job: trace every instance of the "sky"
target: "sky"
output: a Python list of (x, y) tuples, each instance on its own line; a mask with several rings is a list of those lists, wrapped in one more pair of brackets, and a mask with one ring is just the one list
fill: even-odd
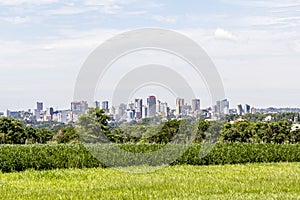
[[(153, 27), (173, 30), (185, 35), (198, 43), (207, 53), (214, 63), (222, 79), (226, 95), (230, 102), (231, 107), (241, 104), (249, 104), (255, 107), (300, 107), (300, 88), (299, 84), (300, 64), (300, 0), (270, 0), (266, 1), (258, 0), (213, 0), (209, 1), (195, 0), (182, 1), (176, 0), (77, 0), (0, 0), (0, 111), (34, 108), (37, 101), (43, 101), (46, 107), (53, 107), (59, 109), (69, 108), (73, 97), (74, 87), (77, 76), (84, 62), (93, 50), (108, 39), (122, 32), (138, 28)], [(202, 106), (208, 106), (208, 101)]]

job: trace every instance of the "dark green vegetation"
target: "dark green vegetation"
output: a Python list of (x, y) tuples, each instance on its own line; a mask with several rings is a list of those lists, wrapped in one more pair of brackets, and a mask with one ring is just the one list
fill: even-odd
[(222, 141), (227, 142), (232, 142), (255, 143), (275, 143), (279, 144), (286, 143), (294, 144), (300, 142), (300, 130), (291, 131), (291, 126), (286, 121), (274, 122), (258, 122), (240, 121), (233, 124), (229, 123), (225, 123), (222, 132)]
[[(271, 120), (269, 121), (275, 122), (286, 121), (290, 123), (295, 122), (299, 123), (300, 121), (300, 113), (296, 113), (273, 113), (263, 114), (259, 113), (253, 114), (246, 114), (242, 116), (242, 118), (248, 121), (253, 122), (260, 122), (265, 121), (266, 117), (271, 117)], [(241, 118), (241, 116), (235, 115), (227, 115), (223, 117), (223, 121), (234, 121)]]
[(61, 143), (74, 143), (79, 142), (78, 134), (75, 129), (75, 128), (71, 126), (67, 126), (59, 123), (45, 122), (41, 124), (35, 125), (25, 125), (22, 121), (7, 117), (0, 117), (0, 144), (45, 144), (50, 142)]
[(4, 117), (5, 118), (0, 118), (0, 144), (20, 144), (41, 143), (47, 143), (47, 141), (51, 140), (53, 136), (51, 131), (46, 129), (36, 129), (30, 126), (25, 126), (23, 122), (16, 120), (12, 118), (8, 118)]
[[(83, 145), (0, 145), (0, 170), (3, 172), (22, 171), (28, 169), (45, 170), (67, 168), (81, 168), (104, 167), (101, 163), (90, 154)], [(171, 165), (183, 165), (187, 164), (192, 165), (207, 165), (230, 164), (246, 163), (269, 162), (300, 162), (300, 144), (295, 145), (279, 144), (254, 144), (232, 143), (218, 143), (208, 155), (202, 158), (198, 156), (201, 148), (201, 144), (195, 144), (189, 147), (187, 151)], [(156, 151), (165, 146), (156, 144), (151, 145), (149, 144), (137, 145), (131, 144), (120, 145), (117, 147), (124, 149), (125, 154), (112, 154), (109, 159), (116, 166), (123, 166), (123, 163), (136, 163), (141, 162), (139, 164), (148, 163), (149, 157), (145, 156), (144, 160), (137, 160), (134, 162), (136, 158), (132, 157), (131, 152), (154, 152), (155, 157), (154, 161), (167, 160), (169, 155), (173, 152), (176, 153), (181, 146), (174, 145), (169, 148), (170, 153), (168, 154), (155, 153)], [(100, 147), (94, 146), (94, 148), (98, 148), (110, 151), (111, 145), (103, 145)], [(152, 165), (156, 165), (155, 161)]]
[(300, 193), (300, 163), (274, 163), (272, 164), (256, 164), (236, 165), (214, 166), (177, 166), (167, 167), (153, 173), (133, 174), (111, 169), (84, 169), (80, 170), (76, 169), (45, 171), (33, 171), (31, 170), (20, 173), (16, 173), (0, 174), (0, 198), (8, 200), (11, 199), (244, 199), (299, 199)]

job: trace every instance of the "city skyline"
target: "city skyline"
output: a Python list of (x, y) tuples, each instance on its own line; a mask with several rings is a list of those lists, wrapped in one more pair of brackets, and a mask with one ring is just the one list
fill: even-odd
[(216, 120), (223, 115), (236, 113), (235, 109), (230, 111), (229, 107), (229, 103), (227, 99), (221, 101), (217, 101), (215, 106), (201, 110), (201, 99), (192, 99), (191, 104), (189, 104), (182, 98), (176, 98), (176, 108), (169, 107), (168, 102), (163, 102), (154, 96), (147, 96), (147, 98), (144, 104), (142, 99), (136, 99), (132, 102), (126, 104), (122, 103), (117, 106), (109, 104), (109, 101), (101, 101), (103, 102), (96, 101), (90, 106), (87, 101), (72, 101), (70, 104), (70, 109), (64, 110), (56, 110), (52, 107), (47, 107), (45, 110), (43, 102), (36, 102), (36, 108), (25, 111), (14, 111), (8, 110), (4, 113), (0, 113), (0, 116), (11, 117), (27, 121), (34, 121), (38, 122), (45, 121), (53, 121), (67, 124), (76, 122), (79, 118), (79, 116), (85, 113), (90, 108), (94, 107), (102, 109), (110, 117), (110, 121), (125, 121), (129, 122), (133, 120), (139, 120), (147, 118), (161, 117), (164, 119), (175, 118), (198, 117), (200, 116)]
[[(73, 100), (68, 103), (65, 104), (67, 105), (63, 107), (59, 107), (54, 105), (50, 103), (45, 103), (45, 101), (38, 100), (40, 101), (34, 101), (32, 102), (32, 106), (23, 108), (17, 108), (15, 109), (7, 108), (3, 110), (0, 110), (3, 113), (8, 110), (11, 111), (23, 111), (34, 110), (37, 106), (37, 104), (42, 103), (43, 110), (47, 109), (52, 108), (56, 110), (68, 110), (68, 109), (72, 110), (72, 102), (88, 102), (84, 100), (77, 101), (73, 101)], [(232, 105), (231, 101), (227, 98), (223, 100), (229, 100), (230, 104), (229, 108), (232, 109), (239, 108), (239, 106), (243, 105), (243, 110), (245, 105), (246, 106), (250, 106), (251, 105), (251, 108), (262, 109), (274, 108), (279, 109), (287, 108), (296, 109), (300, 108), (300, 107), (282, 106), (283, 107), (277, 106), (272, 106), (272, 105), (264, 107), (255, 106), (249, 103), (241, 102), (235, 105)], [(106, 100), (102, 101), (98, 100), (95, 100), (92, 105), (93, 106), (89, 105), (89, 107), (98, 107), (102, 108), (104, 102), (106, 103), (107, 102), (110, 107), (108, 108), (120, 106), (118, 105), (113, 105), (109, 104), (112, 102)], [(142, 100), (142, 102), (147, 102), (147, 97), (142, 98), (140, 97), (136, 97), (135, 99), (127, 102), (127, 103), (123, 102), (122, 104), (124, 104), (128, 105), (136, 102), (134, 101), (136, 100)], [(168, 105), (175, 110), (176, 110), (176, 104), (177, 99), (181, 99), (185, 100), (184, 98), (178, 97), (174, 99), (174, 104), (175, 106), (172, 106), (172, 104), (164, 100), (158, 100), (164, 103), (168, 103)], [(217, 105), (218, 101), (213, 104), (209, 106), (202, 106), (199, 108), (203, 109), (212, 108), (216, 103)], [(183, 105), (189, 104), (192, 108), (193, 106), (193, 101), (195, 100), (199, 100), (201, 101), (200, 97), (199, 99), (193, 99), (189, 102)], [(97, 105), (97, 102), (99, 106), (94, 106)], [(151, 95), (149, 96), (153, 96), (155, 95)]]
[[(0, 112), (0, 117), (11, 117), (26, 122), (24, 123), (53, 122), (57, 122), (67, 124), (72, 124), (78, 121), (79, 116), (87, 112), (89, 108), (101, 108), (109, 117), (109, 121), (120, 123), (135, 121), (139, 121), (148, 118), (157, 118), (161, 120), (176, 119), (181, 119), (193, 117), (196, 118), (203, 117), (208, 120), (218, 120), (223, 119), (223, 117), (227, 115), (240, 116), (247, 114), (255, 114), (259, 113), (263, 114), (286, 113), (300, 113), (300, 108), (255, 108), (248, 104), (239, 104), (236, 108), (230, 107), (230, 103), (228, 99), (218, 100), (213, 106), (206, 108), (201, 107), (201, 99), (194, 99), (189, 103), (182, 98), (175, 98), (176, 106), (172, 107), (166, 102), (162, 101), (155, 96), (147, 96), (146, 101), (136, 98), (135, 100), (128, 103), (121, 103), (119, 106), (111, 105), (109, 101), (96, 101), (90, 104), (86, 101), (74, 101), (70, 102), (70, 108), (66, 109), (54, 109), (53, 107), (45, 106), (43, 102), (36, 102), (36, 109), (18, 110), (13, 111), (8, 109), (4, 112)], [(266, 119), (270, 119), (269, 115)]]

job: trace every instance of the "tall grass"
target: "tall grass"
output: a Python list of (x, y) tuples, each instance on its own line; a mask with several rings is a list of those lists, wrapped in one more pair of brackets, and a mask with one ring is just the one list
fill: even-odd
[[(108, 153), (113, 148), (108, 145), (100, 147), (102, 154), (96, 154), (101, 157), (98, 161), (83, 145), (0, 145), (0, 169), (2, 172), (23, 171), (27, 169), (46, 170), (53, 169), (76, 168), (86, 168), (105, 167), (105, 163), (100, 162), (102, 156), (106, 156), (106, 159), (111, 161), (114, 166), (124, 166), (142, 164), (157, 165), (166, 161), (167, 165), (171, 154), (177, 154), (184, 147), (175, 145), (168, 147), (168, 154), (162, 154), (157, 150), (165, 148), (163, 145), (119, 145), (118, 147), (124, 150), (122, 154), (114, 153)], [(197, 144), (190, 146), (181, 156), (171, 163), (173, 165), (216, 165), (245, 163), (294, 162), (300, 162), (300, 144), (295, 145), (279, 144), (255, 144), (233, 143), (221, 143), (216, 145), (210, 153), (202, 158), (198, 156), (201, 149), (201, 145)], [(153, 152), (151, 159), (147, 154), (142, 153)], [(90, 146), (89, 148), (97, 150), (98, 146)], [(140, 153), (141, 157), (131, 153)]]

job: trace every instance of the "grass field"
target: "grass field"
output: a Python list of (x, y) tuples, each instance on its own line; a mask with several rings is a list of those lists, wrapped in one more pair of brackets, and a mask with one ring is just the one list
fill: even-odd
[(300, 163), (278, 163), (274, 164), (258, 164), (236, 165), (214, 166), (177, 166), (167, 167), (152, 173), (133, 174), (113, 169), (79, 169), (69, 170), (35, 171), (31, 170), (18, 173), (10, 173), (0, 174), (0, 198), (3, 199), (300, 199)]

